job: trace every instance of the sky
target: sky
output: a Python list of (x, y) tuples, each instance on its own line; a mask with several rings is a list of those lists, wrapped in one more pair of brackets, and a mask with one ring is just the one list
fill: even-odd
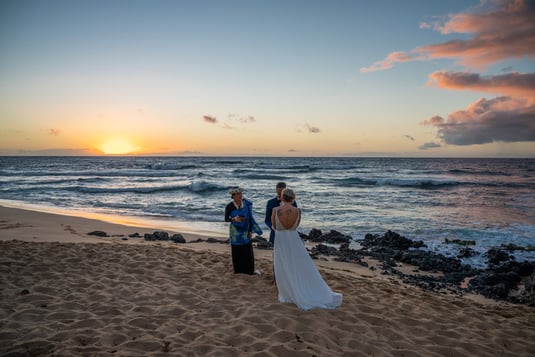
[(187, 1), (177, 0), (1, 0), (0, 5), (0, 155), (189, 155), (458, 157), (535, 157), (535, 0), (406, 0), (338, 0), (328, 1), (306, 0), (212, 0)]

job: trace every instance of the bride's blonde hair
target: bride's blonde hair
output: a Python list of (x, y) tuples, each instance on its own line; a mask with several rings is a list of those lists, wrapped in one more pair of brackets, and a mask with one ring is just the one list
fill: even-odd
[(282, 191), (282, 198), (283, 200), (288, 202), (294, 199), (295, 199), (296, 196), (294, 191), (291, 189), (287, 188)]

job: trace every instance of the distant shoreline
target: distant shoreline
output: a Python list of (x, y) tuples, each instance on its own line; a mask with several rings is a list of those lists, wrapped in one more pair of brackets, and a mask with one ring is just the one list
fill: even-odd
[(145, 158), (149, 157), (174, 158), (230, 158), (274, 158), (289, 159), (293, 158), (298, 159), (302, 158), (311, 159), (317, 158), (346, 159), (432, 159), (509, 159), (535, 159), (535, 155), (514, 155), (492, 156), (429, 156), (381, 154), (373, 155), (374, 154), (352, 155), (285, 155), (275, 154), (271, 155), (267, 154), (261, 155), (257, 155), (253, 154), (249, 155), (245, 154), (225, 155), (195, 154), (159, 154), (155, 153), (147, 154), (127, 154), (115, 155), (109, 154), (95, 155), (73, 154), (40, 154), (36, 153), (30, 154), (18, 154), (0, 153), (0, 157), (28, 157), (32, 158), (39, 157), (67, 157), (71, 158), (75, 157), (98, 158), (110, 157), (111, 158)]

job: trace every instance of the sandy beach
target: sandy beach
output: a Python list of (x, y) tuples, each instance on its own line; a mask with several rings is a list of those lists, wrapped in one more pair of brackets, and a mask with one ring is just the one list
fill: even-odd
[[(160, 229), (125, 226), (91, 219), (0, 207), (0, 356), (370, 356), (533, 356), (535, 349), (535, 310), (528, 307), (428, 292), (390, 280), (365, 268), (348, 264), (319, 260), (315, 261), (328, 284), (335, 290), (344, 294), (343, 304), (339, 309), (303, 311), (291, 304), (282, 304), (277, 301), (277, 289), (273, 283), (271, 251), (255, 250), (257, 268), (263, 274), (251, 276), (233, 274), (228, 245), (213, 243), (192, 243), (196, 238), (208, 238), (184, 233), (187, 243), (148, 242), (140, 238), (123, 239), (131, 233), (151, 233)], [(112, 237), (102, 238), (86, 235), (95, 230), (105, 231)]]

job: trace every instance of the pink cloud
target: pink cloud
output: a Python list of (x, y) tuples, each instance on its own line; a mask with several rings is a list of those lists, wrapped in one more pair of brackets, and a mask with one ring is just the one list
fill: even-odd
[(464, 110), (457, 111), (449, 115), (447, 120), (439, 116), (435, 116), (421, 123), (423, 125), (428, 125), (436, 127), (438, 136), (447, 144), (458, 145), (469, 145), (490, 143), (495, 141), (510, 142), (535, 141), (535, 101), (524, 98), (499, 97), (489, 100), (481, 99), (471, 104)]
[(519, 73), (517, 72), (494, 76), (482, 76), (476, 73), (460, 72), (451, 72), (437, 71), (429, 75), (429, 84), (441, 88), (456, 90), (461, 90), (465, 89), (475, 91), (491, 92), (505, 95), (531, 98), (535, 98), (535, 73)]
[(531, 0), (498, 0), (490, 2), (483, 1), (480, 7), (471, 12), (465, 12), (457, 14), (450, 14), (445, 22), (424, 23), (420, 24), (420, 28), (431, 28), (443, 34), (472, 34), (471, 38), (464, 40), (457, 39), (443, 43), (421, 46), (408, 52), (394, 52), (390, 54), (383, 60), (377, 62), (368, 67), (361, 68), (360, 72), (369, 72), (389, 69), (396, 63), (427, 59), (448, 58), (455, 59), (462, 65), (473, 68), (483, 68), (490, 64), (511, 58), (535, 58), (535, 6)]
[(364, 67), (359, 70), (362, 72), (371, 72), (389, 69), (393, 67), (395, 63), (399, 63), (408, 62), (416, 60), (424, 60), (425, 58), (424, 56), (414, 53), (408, 53), (400, 51), (391, 53), (383, 60), (377, 62), (368, 67)]
[(429, 119), (424, 121), (420, 124), (425, 125), (439, 126), (444, 123), (444, 119), (442, 117), (438, 116), (434, 116)]

